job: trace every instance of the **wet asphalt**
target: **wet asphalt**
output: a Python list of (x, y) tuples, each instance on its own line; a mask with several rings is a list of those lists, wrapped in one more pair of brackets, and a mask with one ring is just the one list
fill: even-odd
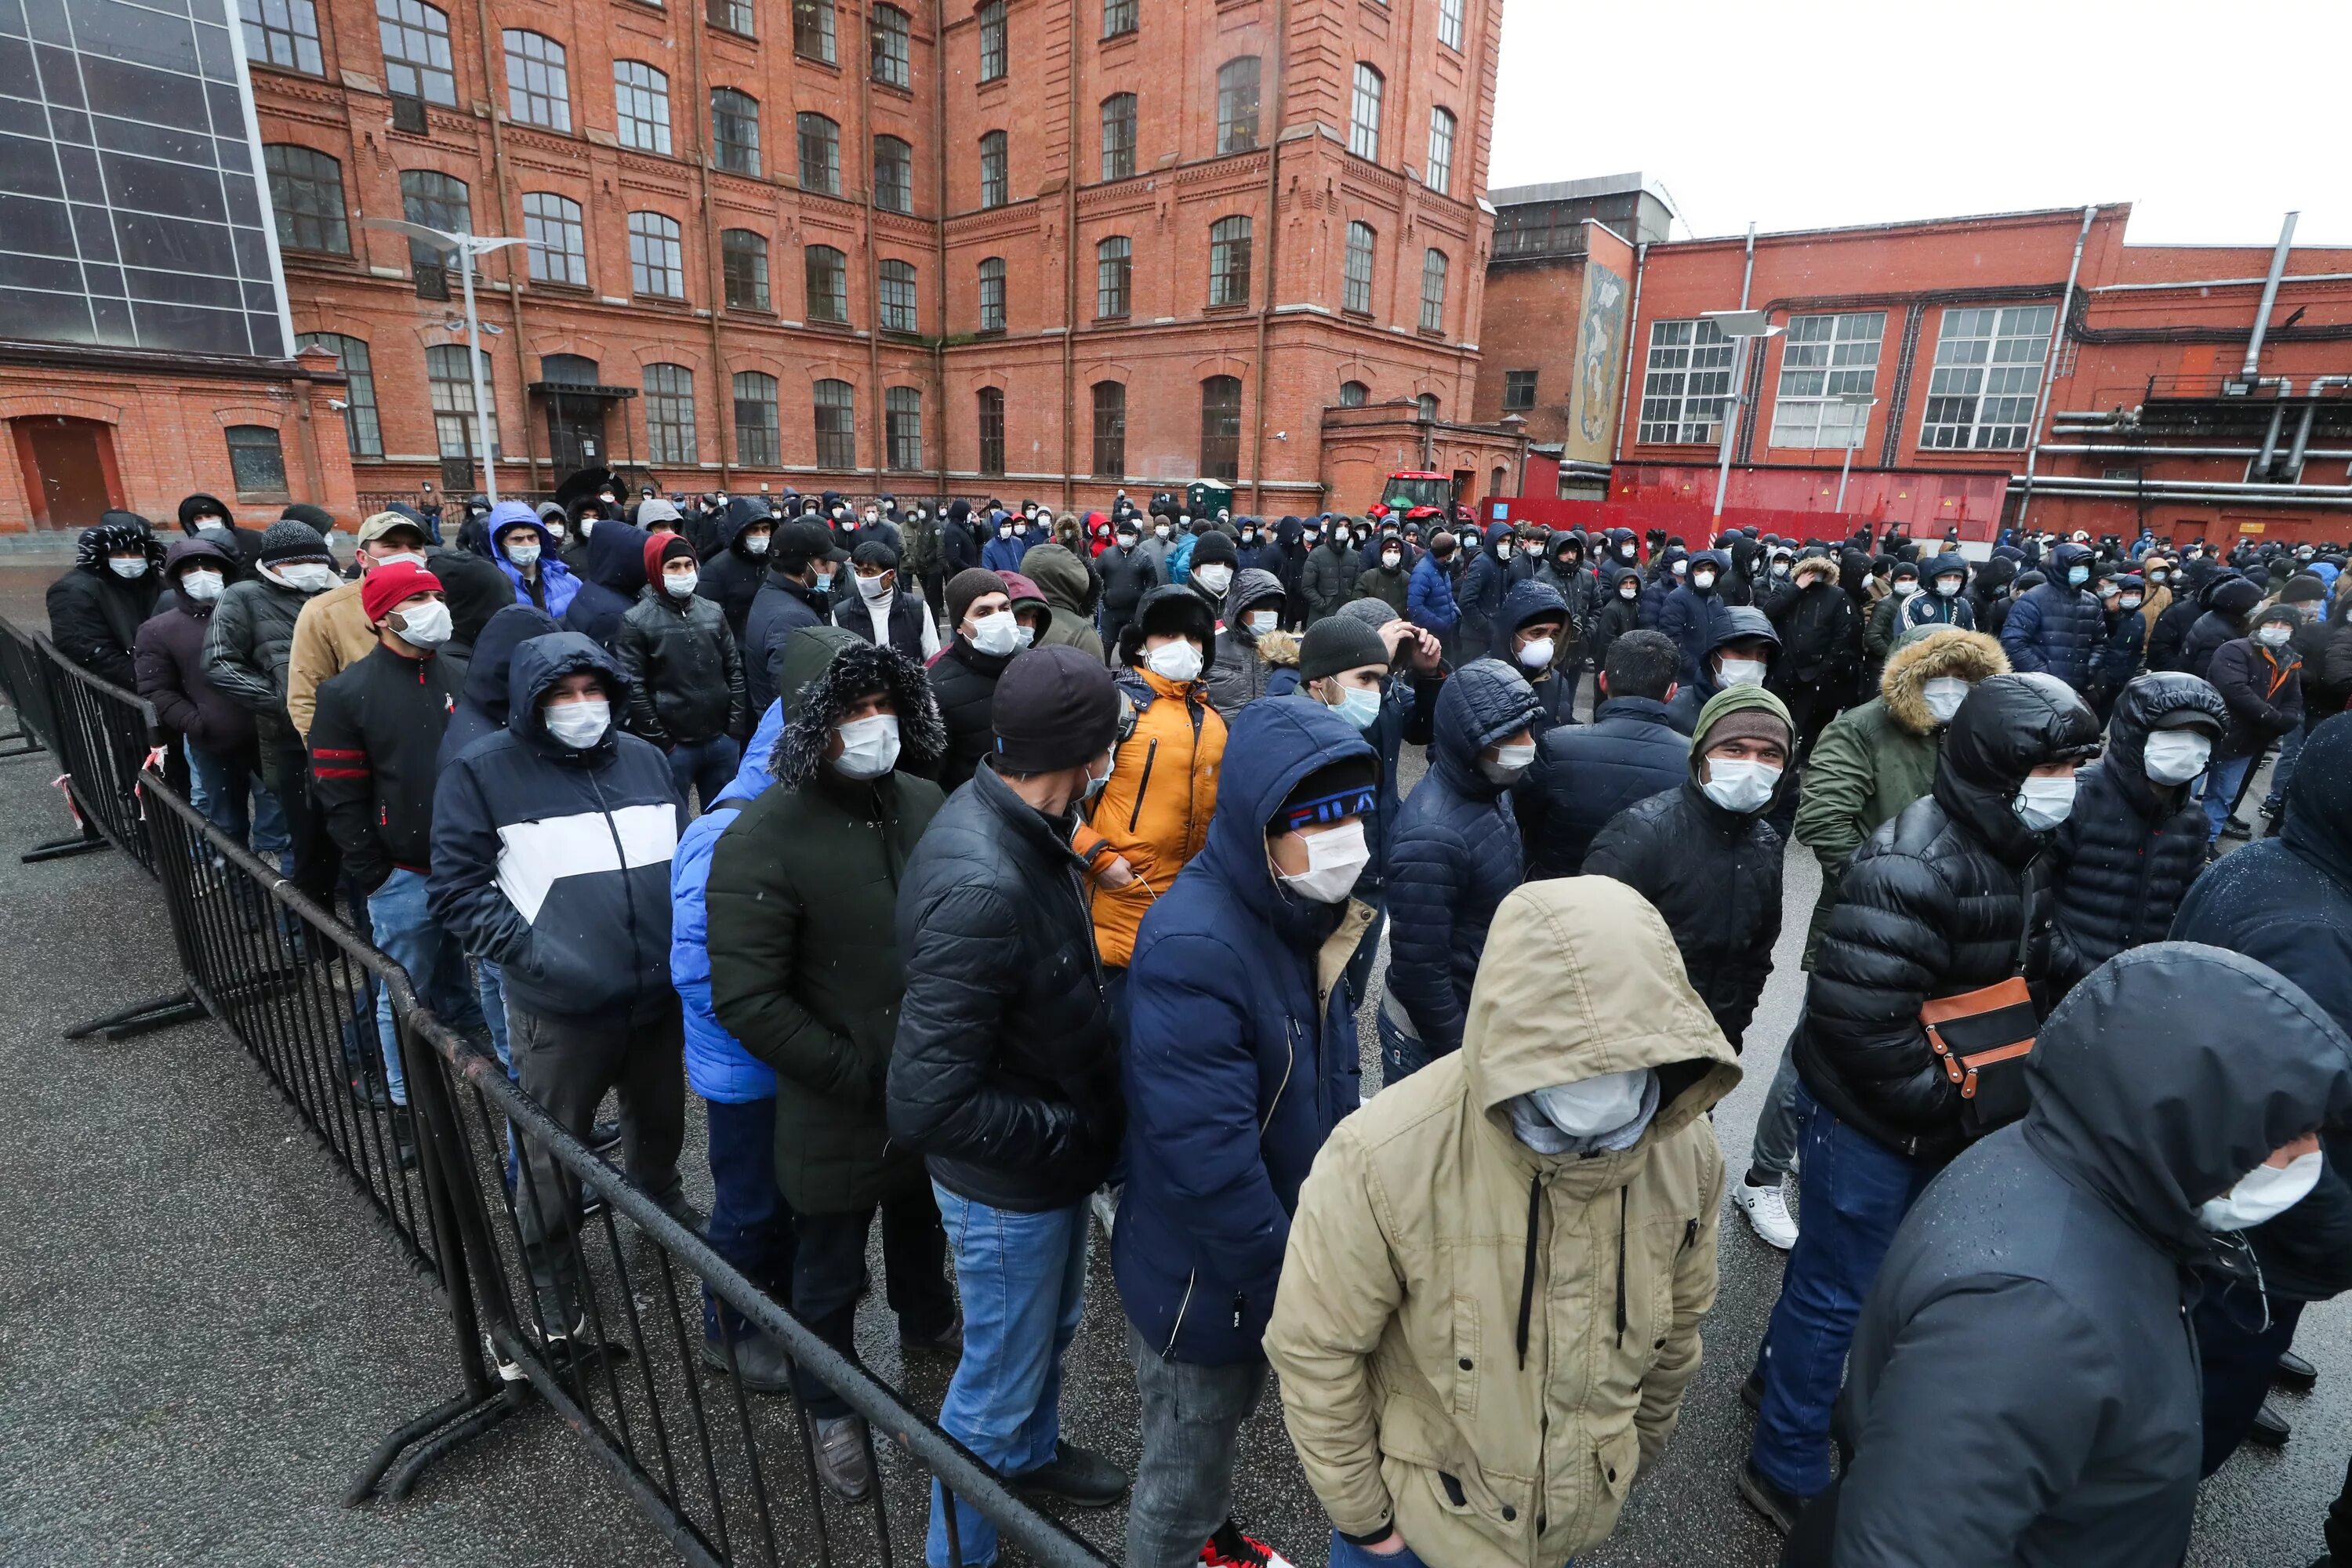
[[(43, 753), (0, 763), (0, 1563), (661, 1563), (677, 1558), (579, 1442), (545, 1411), (530, 1411), (435, 1468), (407, 1502), (341, 1507), (342, 1489), (384, 1433), (455, 1393), (439, 1299), (239, 1047), (207, 1022), (116, 1043), (61, 1037), (72, 1023), (174, 988), (177, 970), (158, 894), (141, 871), (111, 852), (25, 866), (18, 853), (70, 830)], [(1677, 1434), (1662, 1461), (1637, 1483), (1613, 1540), (1580, 1560), (1590, 1568), (1769, 1568), (1780, 1544), (1732, 1489), (1749, 1427), (1737, 1397), (1777, 1294), (1781, 1259), (1728, 1211), (1721, 1231), (1721, 1291)], [(2352, 1453), (2352, 1320), (2340, 1301), (2307, 1311), (2296, 1347), (2322, 1369), (2315, 1392), (2277, 1397), (2295, 1433), (2283, 1452), (2242, 1451), (2203, 1489), (2190, 1568), (2301, 1568), (2320, 1552), (2319, 1521)], [(1135, 1389), (1106, 1251), (1097, 1245), (1063, 1404), (1066, 1435), (1131, 1467), (1137, 1455)], [(1303, 1568), (1323, 1562), (1328, 1527), (1302, 1479), (1270, 1392), (1240, 1442), (1234, 1514)], [(1742, 1169), (1757, 1110), (1801, 996), (1797, 954), (1817, 880), (1808, 854), (1787, 861), (1785, 938), (1742, 1059), (1748, 1074), (1715, 1121), (1732, 1172)], [(936, 1410), (947, 1372), (900, 1358), (884, 1303), (869, 1299), (859, 1325), (872, 1366), (923, 1411)], [(40, 626), (39, 591), (59, 564), (0, 562), (0, 614)], [(1122, 1528), (1116, 1510), (1065, 1517), (1114, 1561)], [(689, 1097), (689, 1193), (707, 1206), (698, 1110)], [(893, 1500), (919, 1508), (917, 1479), (885, 1461)], [(1363, 1022), (1367, 1082), (1378, 1081), (1369, 1013)]]

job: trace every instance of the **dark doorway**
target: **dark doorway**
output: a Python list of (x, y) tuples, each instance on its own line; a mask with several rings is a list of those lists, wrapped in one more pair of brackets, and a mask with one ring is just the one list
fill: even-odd
[(52, 415), (14, 421), (19, 460), (38, 525), (58, 529), (76, 529), (96, 524), (104, 511), (117, 504), (118, 483), (109, 426), (98, 422)]
[[(610, 395), (598, 386), (599, 366), (595, 360), (577, 354), (559, 353), (541, 356), (541, 392), (545, 401), (554, 482), (559, 485), (572, 474), (584, 468), (611, 465), (612, 458), (605, 437), (605, 410)], [(566, 390), (576, 385), (578, 394)]]

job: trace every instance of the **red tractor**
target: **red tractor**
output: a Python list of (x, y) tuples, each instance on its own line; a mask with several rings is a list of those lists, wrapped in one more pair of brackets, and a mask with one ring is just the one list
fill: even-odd
[(1382, 483), (1381, 500), (1367, 509), (1367, 515), (1379, 520), (1393, 519), (1401, 523), (1412, 522), (1427, 527), (1433, 522), (1450, 523), (1455, 514), (1455, 483), (1452, 476), (1433, 472), (1406, 470), (1390, 474)]

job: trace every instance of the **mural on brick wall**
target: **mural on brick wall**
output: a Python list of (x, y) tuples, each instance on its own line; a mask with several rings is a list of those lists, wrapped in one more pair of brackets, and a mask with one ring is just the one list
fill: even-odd
[(1579, 332), (1579, 361), (1573, 413), (1575, 430), (1581, 439), (1581, 447), (1569, 455), (1605, 462), (1611, 458), (1611, 437), (1616, 421), (1619, 395), (1618, 380), (1622, 363), (1627, 285), (1623, 277), (1590, 260), (1584, 268), (1584, 296)]

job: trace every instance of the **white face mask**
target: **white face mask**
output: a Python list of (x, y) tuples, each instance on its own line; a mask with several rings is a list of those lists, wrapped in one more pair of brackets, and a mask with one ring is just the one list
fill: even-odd
[(1899, 597), (1906, 597), (1915, 593), (1918, 585), (1916, 579), (1895, 578), (1892, 584), (1893, 592)]
[(197, 603), (209, 603), (218, 599), (224, 588), (224, 576), (220, 572), (200, 569), (191, 569), (184, 572), (179, 579), (179, 587), (188, 598)]
[(2026, 777), (2012, 803), (2014, 812), (2032, 831), (2046, 832), (2055, 828), (2070, 816), (2076, 795), (2076, 781), (2072, 774), (2063, 777)]
[(1701, 590), (1712, 588), (1716, 580), (1716, 574), (1711, 572), (1701, 572), (1691, 575), (1691, 580), (1694, 586)]
[(2293, 627), (2274, 623), (2260, 627), (2255, 634), (2255, 640), (2266, 647), (2278, 647), (2286, 644), (2291, 638)]
[(1727, 811), (1747, 815), (1761, 809), (1771, 798), (1784, 770), (1761, 762), (1743, 759), (1710, 758), (1706, 764), (1708, 775), (1702, 787), (1706, 797)]
[(1082, 806), (1092, 803), (1104, 792), (1116, 767), (1116, 747), (1106, 754), (1106, 767), (1101, 774), (1089, 773), (1076, 804)]
[(1507, 785), (1517, 780), (1533, 762), (1537, 748), (1533, 742), (1497, 746), (1496, 757), (1491, 761), (1482, 756), (1477, 763), (1482, 773), (1492, 782)]
[(425, 565), (425, 557), (421, 552), (404, 551), (379, 556), (364, 558), (371, 563), (367, 570), (375, 570), (397, 563), (408, 563), (422, 567)]
[(599, 520), (594, 515), (584, 515), (580, 519), (579, 527), (583, 538), (586, 539), (592, 537)]
[(2162, 569), (2152, 569), (2147, 574), (2147, 580), (2153, 584), (2160, 585), (2166, 582), (2168, 576), (2168, 571)]
[(1201, 650), (1188, 639), (1180, 639), (1150, 650), (1146, 658), (1147, 667), (1161, 679), (1179, 683), (1187, 683), (1198, 679), (1204, 661)]
[(1376, 689), (1347, 688), (1342, 690), (1340, 701), (1334, 706), (1335, 710), (1360, 731), (1366, 730), (1378, 721), (1383, 706), (1383, 694)]
[(119, 577), (129, 580), (140, 578), (147, 573), (149, 563), (144, 557), (129, 559), (109, 558), (108, 563), (109, 571)]
[(1939, 724), (1949, 724), (1970, 690), (1970, 684), (1964, 679), (1953, 677), (1929, 678), (1922, 683), (1922, 698), (1935, 721)]
[(1549, 668), (1554, 658), (1556, 644), (1554, 638), (1543, 637), (1530, 642), (1518, 650), (1517, 657), (1521, 667), (1530, 670), (1541, 670)]
[(1302, 838), (1307, 853), (1309, 869), (1297, 875), (1276, 872), (1277, 882), (1289, 890), (1314, 902), (1335, 905), (1349, 897), (1371, 858), (1362, 822), (1359, 818)]
[(1013, 526), (1009, 521), (999, 525), (998, 531), (1001, 539), (1011, 539), (1013, 531)]
[(1948, 597), (1957, 595), (1962, 585), (1958, 579), (1939, 579), (1936, 584), (1936, 591), (1940, 596)]
[(1034, 646), (1036, 635), (1035, 627), (1025, 624), (1019, 624), (1016, 627), (1016, 649), (1025, 649)]
[(2324, 1153), (2315, 1150), (2293, 1159), (2284, 1168), (2261, 1164), (2244, 1175), (2227, 1192), (2199, 1205), (2199, 1221), (2206, 1230), (2218, 1232), (2241, 1231), (2261, 1224), (2291, 1209), (2315, 1189), (2323, 1173)]
[(1532, 1091), (1526, 1097), (1555, 1129), (1575, 1139), (1591, 1139), (1619, 1131), (1638, 1117), (1647, 1098), (1652, 1068), (1636, 1068)]
[(2119, 602), (2122, 608), (2126, 611), (2138, 609), (2144, 602), (2142, 595), (2125, 595), (2120, 597)]
[(1761, 685), (1765, 679), (1766, 662), (1759, 660), (1727, 658), (1721, 661), (1718, 672), (1719, 684), (1725, 688)]
[(879, 512), (869, 509), (864, 515), (864, 522), (868, 526), (876, 525), (879, 521)]
[(888, 596), (892, 593), (893, 581), (890, 574), (886, 573), (872, 577), (859, 576), (856, 578), (857, 590), (861, 597), (869, 602), (878, 601)]
[(543, 709), (545, 726), (550, 735), (563, 745), (577, 750), (585, 750), (596, 744), (608, 731), (610, 723), (610, 703), (604, 699), (595, 698), (572, 702), (554, 704)]
[(2087, 582), (2090, 574), (2087, 566), (2077, 565), (2069, 568), (2066, 574), (2067, 581), (2070, 584), (2078, 585)]
[(403, 640), (418, 648), (435, 648), (448, 641), (453, 632), (452, 614), (446, 601), (428, 600), (422, 604), (396, 612), (400, 624), (390, 628)]
[(1230, 586), (1234, 573), (1231, 567), (1220, 563), (1203, 565), (1195, 569), (1193, 574), (1211, 593), (1222, 595)]
[(1122, 550), (1131, 550), (1139, 543), (1138, 536), (1132, 533), (1120, 533), (1117, 539), (1118, 546)]
[(1154, 524), (1153, 532), (1155, 537), (1163, 541), (1169, 538), (1171, 533), (1171, 527), (1165, 523)]
[(666, 591), (674, 597), (683, 600), (692, 596), (698, 583), (698, 571), (688, 570), (676, 573), (665, 572), (662, 579)]
[(1639, 587), (1630, 584), (1620, 588), (1619, 593), (1621, 599), (1631, 602), (1639, 598)]
[(548, 521), (542, 525), (551, 537), (560, 544), (566, 539), (568, 531), (566, 525), (559, 522)]
[(2184, 784), (2205, 772), (2212, 749), (2212, 740), (2204, 734), (2184, 731), (2166, 731), (2151, 733), (2144, 743), (2143, 768), (2153, 782), (2168, 785)]
[(314, 563), (297, 563), (286, 566), (263, 568), (266, 572), (284, 585), (306, 594), (313, 594), (325, 591), (335, 585), (338, 578), (332, 567)]
[(507, 552), (509, 560), (519, 567), (527, 567), (537, 563), (541, 557), (541, 546), (536, 542), (509, 546)]
[(1020, 627), (1009, 609), (982, 616), (973, 622), (969, 640), (976, 652), (990, 656), (1003, 656), (1013, 652), (1020, 645), (1018, 635)]
[(1391, 551), (1381, 553), (1381, 563), (1383, 569), (1395, 570), (1401, 563), (1401, 552)]
[(745, 552), (754, 557), (762, 556), (768, 553), (771, 543), (771, 537), (767, 532), (755, 535), (747, 536), (743, 541)]
[(1245, 616), (1248, 626), (1254, 635), (1262, 637), (1276, 630), (1279, 614), (1272, 611), (1253, 611)]
[(900, 733), (896, 716), (877, 715), (842, 723), (837, 728), (843, 749), (832, 764), (842, 775), (854, 780), (871, 780), (884, 775), (893, 769), (900, 752)]

